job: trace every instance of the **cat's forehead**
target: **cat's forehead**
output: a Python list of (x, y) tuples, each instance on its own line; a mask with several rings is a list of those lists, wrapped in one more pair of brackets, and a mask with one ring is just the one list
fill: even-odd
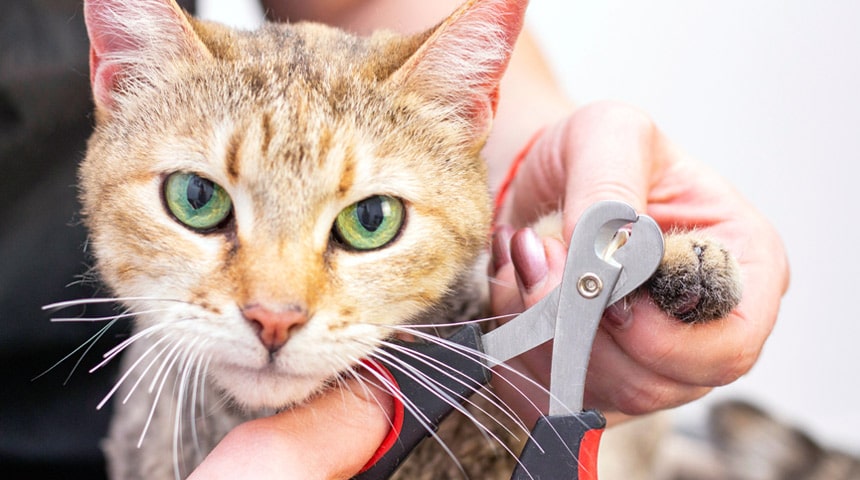
[[(91, 146), (104, 148), (105, 155), (90, 154), (92, 165), (100, 163), (114, 173), (109, 183), (145, 174), (157, 179), (176, 171), (194, 171), (238, 193), (237, 204), (251, 204), (273, 224), (284, 218), (311, 218), (331, 216), (349, 204), (375, 194), (395, 195), (406, 200), (438, 199), (457, 192), (458, 181), (482, 180), (483, 167), (472, 148), (464, 148), (446, 122), (423, 99), (388, 84), (386, 79), (414, 49), (415, 44), (393, 34), (381, 33), (369, 38), (360, 38), (319, 25), (268, 25), (256, 32), (236, 32), (214, 25), (203, 24), (197, 27), (214, 58), (186, 65), (157, 88), (141, 91), (122, 112), (101, 126)], [(327, 212), (311, 211), (309, 205), (332, 210)], [(451, 174), (438, 175), (440, 168)]]
[[(302, 29), (290, 26), (270, 25), (259, 32), (236, 34), (213, 43), (213, 50), (223, 56), (208, 62), (192, 65), (164, 86), (147, 94), (113, 126), (126, 134), (141, 133), (140, 141), (148, 143), (152, 137), (181, 139), (179, 147), (220, 142), (231, 159), (227, 166), (231, 173), (239, 172), (238, 165), (247, 166), (276, 159), (288, 165), (291, 176), (307, 161), (321, 161), (331, 147), (355, 140), (357, 136), (344, 134), (344, 127), (355, 127), (357, 122), (376, 121), (373, 117), (386, 104), (386, 95), (354, 73), (361, 68), (354, 54), (349, 62), (337, 60), (349, 58), (343, 53), (349, 50), (361, 51), (363, 42), (347, 35), (334, 32), (324, 38), (311, 40)], [(256, 155), (241, 155), (252, 143), (258, 151)]]
[(370, 37), (360, 37), (325, 25), (313, 23), (266, 23), (256, 31), (236, 31), (212, 24), (197, 22), (196, 27), (202, 41), (213, 55), (216, 64), (226, 66), (227, 70), (242, 76), (248, 87), (255, 89), (260, 93), (272, 92), (284, 95), (283, 90), (304, 89), (321, 94), (323, 98), (336, 97), (345, 88), (358, 86), (375, 87), (401, 65), (406, 58), (414, 52), (418, 39), (387, 32), (378, 32)]

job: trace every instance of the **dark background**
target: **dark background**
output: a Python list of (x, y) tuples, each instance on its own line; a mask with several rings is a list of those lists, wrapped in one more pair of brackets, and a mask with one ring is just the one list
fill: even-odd
[[(42, 311), (40, 306), (59, 301), (99, 296), (97, 283), (79, 283), (89, 263), (84, 252), (86, 233), (80, 221), (76, 187), (76, 168), (84, 153), (93, 120), (88, 77), (88, 47), (81, 0), (5, 0), (0, 3), (0, 477), (7, 478), (97, 478), (104, 477), (104, 462), (98, 444), (105, 434), (110, 415), (109, 407), (97, 412), (96, 405), (111, 388), (118, 364), (115, 360), (106, 368), (91, 375), (88, 370), (98, 363), (103, 353), (128, 333), (127, 319), (112, 327), (82, 359), (79, 367), (69, 376), (82, 353), (76, 353), (43, 376), (33, 380), (93, 336), (104, 324), (50, 323), (51, 313)], [(110, 314), (112, 306), (62, 311), (62, 316)]]

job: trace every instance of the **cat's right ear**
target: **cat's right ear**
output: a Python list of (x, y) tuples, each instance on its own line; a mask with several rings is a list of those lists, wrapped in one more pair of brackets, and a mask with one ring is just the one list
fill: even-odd
[(116, 109), (123, 96), (134, 89), (144, 87), (158, 81), (159, 77), (178, 60), (187, 60), (211, 57), (209, 51), (197, 35), (183, 10), (172, 0), (86, 0), (84, 6), (85, 19), (90, 40), (90, 78), (98, 118), (107, 118)]

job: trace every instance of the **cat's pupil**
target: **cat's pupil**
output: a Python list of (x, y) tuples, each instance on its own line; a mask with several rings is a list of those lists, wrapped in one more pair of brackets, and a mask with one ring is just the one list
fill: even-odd
[(186, 193), (187, 199), (192, 208), (196, 210), (204, 206), (209, 203), (213, 196), (215, 187), (212, 182), (198, 176), (192, 176), (189, 180)]
[(382, 198), (378, 197), (372, 197), (360, 202), (356, 206), (356, 215), (363, 228), (370, 232), (375, 232), (385, 219), (385, 211)]

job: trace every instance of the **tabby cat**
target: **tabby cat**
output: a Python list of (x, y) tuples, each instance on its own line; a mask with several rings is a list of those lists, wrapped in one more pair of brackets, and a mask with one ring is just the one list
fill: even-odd
[(779, 418), (746, 400), (730, 399), (714, 403), (702, 425), (688, 424), (673, 428), (667, 415), (653, 415), (632, 421), (607, 431), (601, 443), (601, 459), (599, 467), (601, 480), (860, 480), (860, 455), (826, 446), (787, 420)]
[[(112, 477), (155, 480), (186, 476), (232, 426), (300, 403), (374, 353), (404, 325), (422, 318), (455, 317), (453, 304), (482, 305), (473, 274), (486, 247), (491, 215), (485, 164), (479, 155), (490, 129), (499, 84), (523, 21), (527, 0), (471, 0), (436, 27), (413, 37), (380, 31), (364, 39), (317, 23), (267, 24), (250, 33), (189, 17), (171, 0), (87, 0), (84, 9), (91, 42), (91, 77), (97, 124), (80, 171), (81, 196), (98, 274), (127, 312), (117, 317), (135, 316), (135, 333), (107, 355), (107, 361), (124, 351), (123, 374), (106, 397), (120, 400), (105, 447)], [(661, 282), (665, 307), (681, 316), (721, 316), (734, 306), (740, 294), (732, 264), (723, 251), (686, 239), (669, 245)], [(464, 435), (457, 425), (447, 427), (470, 451), (449, 440), (460, 469), (478, 479), (509, 475), (512, 455), (497, 446), (473, 449), (488, 444), (478, 431)], [(406, 465), (401, 478), (444, 478), (449, 474)], [(703, 273), (716, 283), (716, 311), (699, 289)], [(438, 454), (421, 451), (412, 462), (419, 464)], [(691, 314), (691, 297), (704, 308)]]

